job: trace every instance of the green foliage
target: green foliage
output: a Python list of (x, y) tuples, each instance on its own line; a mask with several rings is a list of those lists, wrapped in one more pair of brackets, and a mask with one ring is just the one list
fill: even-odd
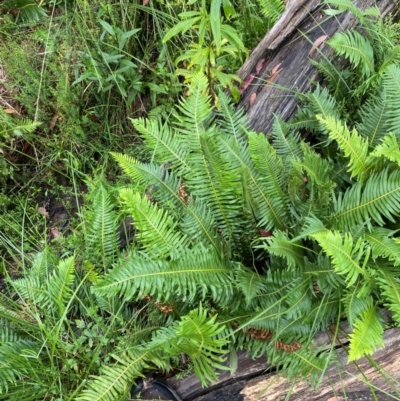
[(239, 95), (238, 91), (232, 83), (241, 81), (235, 74), (228, 74), (223, 71), (223, 66), (220, 61), (226, 55), (233, 57), (246, 52), (244, 45), (237, 32), (231, 25), (222, 23), (224, 18), (221, 15), (221, 0), (211, 0), (209, 8), (206, 5), (206, 1), (202, 0), (202, 4), (197, 11), (187, 11), (179, 14), (181, 21), (170, 29), (165, 35), (163, 39), (164, 44), (174, 37), (184, 33), (189, 30), (198, 30), (198, 43), (192, 43), (191, 48), (184, 51), (175, 61), (176, 64), (187, 61), (186, 69), (179, 68), (175, 73), (185, 77), (186, 82), (192, 82), (199, 73), (203, 74), (207, 78), (209, 87), (212, 91), (218, 83), (225, 88), (229, 88), (233, 96), (238, 100)]
[[(181, 353), (186, 354), (203, 386), (216, 379), (230, 350), (245, 349), (255, 356), (265, 354), (271, 364), (278, 366), (291, 378), (306, 377), (315, 385), (335, 358), (334, 352), (314, 348), (313, 335), (345, 316), (351, 325), (349, 363), (369, 354), (382, 345), (382, 335), (385, 325), (378, 311), (383, 305), (392, 311), (392, 325), (400, 324), (399, 293), (400, 240), (397, 231), (397, 218), (400, 213), (399, 130), (398, 123), (399, 75), (397, 42), (381, 34), (388, 28), (380, 22), (374, 6), (361, 13), (346, 0), (335, 0), (330, 14), (352, 9), (368, 34), (346, 33), (329, 41), (336, 53), (349, 59), (349, 67), (332, 75), (333, 65), (319, 65), (329, 84), (302, 96), (303, 103), (296, 118), (286, 123), (275, 117), (272, 134), (266, 136), (248, 129), (243, 110), (236, 111), (224, 91), (209, 92), (210, 78), (201, 69), (191, 77), (188, 93), (166, 117), (160, 114), (130, 120), (143, 141), (140, 154), (111, 153), (127, 177), (123, 185), (108, 186), (100, 180), (91, 185), (81, 223), (68, 241), (59, 244), (56, 252), (46, 248), (33, 258), (23, 255), (18, 277), (6, 277), (7, 295), (0, 294), (0, 399), (36, 400), (48, 397), (71, 400), (104, 400), (127, 399), (132, 383), (147, 370), (169, 371)], [(221, 6), (228, 20), (234, 13), (228, 2), (214, 1), (209, 6), (205, 2), (171, 30), (169, 35), (199, 30), (198, 37), (220, 55), (226, 45)], [(111, 4), (101, 4), (93, 25), (108, 47), (105, 65), (120, 69), (119, 59), (129, 58), (124, 48), (135, 41), (138, 26), (122, 26)], [(120, 252), (119, 223), (125, 218), (136, 232), (131, 242)], [(314, 134), (309, 144), (300, 133), (305, 132)], [(108, 82), (123, 82), (126, 73), (119, 71), (120, 78)], [(117, 93), (112, 83), (108, 94)], [(342, 95), (345, 87), (349, 89), (348, 97)]]

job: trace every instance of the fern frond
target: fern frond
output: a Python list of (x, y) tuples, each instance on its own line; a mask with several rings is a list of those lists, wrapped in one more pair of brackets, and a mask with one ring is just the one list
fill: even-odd
[(199, 146), (200, 136), (204, 133), (207, 128), (211, 126), (213, 121), (211, 101), (211, 97), (205, 94), (207, 90), (208, 86), (207, 78), (203, 74), (199, 73), (193, 78), (190, 90), (191, 95), (187, 98), (180, 101), (178, 109), (180, 113), (174, 114), (175, 120), (175, 125), (180, 134), (182, 134), (186, 140), (187, 147), (187, 151), (199, 151)]
[[(365, 246), (361, 237), (356, 243), (353, 242), (353, 238), (349, 233), (345, 233), (343, 236), (337, 231), (327, 231), (325, 232), (317, 233), (312, 235), (312, 238), (316, 239), (319, 244), (324, 251), (331, 259), (336, 272), (341, 275), (345, 274), (348, 288), (354, 285), (360, 275), (367, 279), (370, 279), (364, 267), (360, 264), (365, 255)], [(366, 255), (366, 260), (369, 258)]]
[(221, 149), (229, 158), (231, 166), (240, 174), (241, 182), (241, 191), (243, 199), (243, 208), (247, 214), (253, 214), (256, 225), (262, 226), (266, 229), (272, 229), (276, 224), (280, 225), (278, 211), (274, 210), (275, 205), (270, 200), (267, 193), (267, 189), (262, 176), (256, 169), (253, 161), (251, 157), (248, 145), (238, 143), (235, 138), (227, 135), (222, 135), (218, 138)]
[(228, 345), (229, 339), (218, 339), (218, 334), (224, 330), (224, 326), (216, 321), (217, 315), (210, 317), (206, 309), (203, 309), (200, 304), (199, 309), (192, 310), (188, 315), (183, 317), (175, 329), (178, 339), (176, 346), (178, 351), (187, 354), (193, 363), (194, 371), (203, 385), (216, 380), (217, 376), (215, 369), (220, 369), (227, 370), (230, 369), (221, 364), (226, 360), (222, 355), (226, 353), (225, 347)]
[(365, 238), (368, 242), (371, 248), (372, 252), (372, 256), (374, 259), (381, 258), (386, 258), (390, 261), (394, 262), (394, 266), (400, 266), (400, 244), (391, 237), (395, 232), (384, 228), (373, 227), (372, 231), (365, 233)]
[(195, 194), (197, 200), (202, 202), (209, 207), (219, 230), (224, 238), (228, 240), (237, 239), (241, 232), (241, 203), (238, 198), (241, 188), (240, 177), (232, 166), (227, 155), (218, 151), (218, 143), (217, 139), (213, 137), (212, 133), (208, 131), (207, 135), (202, 135), (199, 139), (197, 152), (191, 154), (191, 164), (193, 167), (192, 172), (185, 177), (185, 181), (190, 192)]
[(93, 259), (101, 258), (103, 266), (106, 267), (113, 261), (118, 251), (117, 218), (117, 214), (111, 201), (110, 196), (102, 184), (93, 189), (94, 195), (93, 203), (90, 208), (85, 214), (86, 219), (88, 223), (86, 238), (86, 251), (88, 260)]
[(0, 138), (8, 138), (12, 136), (17, 137), (22, 137), (24, 133), (27, 134), (34, 132), (36, 128), (40, 126), (42, 122), (33, 121), (26, 119), (20, 118), (22, 119), (16, 119), (6, 114), (1, 108), (0, 113)]
[(384, 137), (387, 133), (388, 126), (386, 113), (387, 114), (389, 107), (386, 91), (382, 91), (376, 96), (371, 96), (366, 103), (362, 106), (360, 114), (360, 123), (358, 123), (356, 127), (357, 131), (362, 137), (367, 139), (370, 145), (377, 145), (380, 139)]
[(241, 290), (246, 301), (248, 306), (252, 300), (256, 295), (266, 291), (265, 281), (264, 281), (262, 276), (261, 276), (256, 272), (248, 270), (249, 269), (238, 269), (235, 276), (235, 282), (237, 287)]
[(146, 120), (141, 118), (131, 120), (134, 126), (140, 133), (144, 140), (144, 145), (153, 160), (158, 164), (167, 164), (179, 175), (184, 175), (190, 168), (186, 161), (189, 149), (182, 145), (182, 138), (184, 142), (186, 140), (170, 127), (169, 120), (165, 124), (159, 119), (150, 119)]
[(378, 267), (376, 271), (375, 278), (378, 286), (381, 291), (382, 296), (384, 297), (383, 300), (384, 306), (388, 308), (392, 313), (392, 318), (398, 323), (400, 323), (400, 280), (397, 273), (395, 274), (383, 264), (378, 264)]
[(289, 157), (292, 159), (300, 158), (303, 152), (300, 146), (301, 137), (299, 133), (295, 131), (289, 132), (290, 128), (290, 125), (285, 123), (276, 116), (275, 115), (273, 126), (272, 135), (271, 133), (273, 145), (277, 153), (277, 155), (285, 157)]
[(361, 283), (358, 282), (351, 290), (346, 290), (342, 296), (342, 300), (344, 307), (345, 314), (350, 326), (354, 326), (356, 320), (361, 314), (363, 312), (368, 308), (372, 301), (372, 297), (366, 297), (362, 298), (358, 296), (359, 292), (361, 288)]
[(260, 10), (263, 15), (271, 20), (271, 22), (275, 22), (279, 17), (280, 15), (284, 10), (285, 6), (283, 0), (258, 0), (258, 2), (260, 6)]
[(54, 269), (52, 274), (48, 281), (48, 290), (55, 304), (58, 308), (58, 314), (60, 317), (63, 316), (66, 306), (71, 296), (72, 290), (72, 286), (74, 282), (75, 276), (75, 261), (73, 256), (68, 258), (60, 261), (57, 267)]
[(392, 64), (384, 71), (383, 76), (383, 85), (384, 89), (387, 94), (388, 111), (386, 115), (388, 119), (387, 124), (388, 131), (393, 132), (396, 136), (397, 140), (400, 141), (400, 116), (398, 112), (400, 108), (400, 69), (398, 65)]
[(332, 222), (339, 228), (348, 228), (355, 225), (367, 223), (371, 220), (382, 226), (385, 224), (384, 218), (390, 221), (395, 222), (393, 216), (397, 216), (400, 212), (400, 170), (395, 170), (389, 174), (387, 169), (379, 173), (371, 175), (364, 183), (356, 183), (342, 195), (333, 198), (334, 211), (331, 215)]
[(216, 121), (217, 126), (222, 133), (234, 138), (236, 143), (244, 144), (247, 139), (246, 129), (249, 125), (247, 117), (244, 108), (240, 108), (236, 110), (230, 98), (221, 90), (218, 93), (218, 103), (217, 114), (219, 118)]
[(267, 245), (263, 245), (259, 246), (267, 250), (271, 254), (285, 259), (288, 268), (291, 269), (302, 266), (303, 264), (304, 252), (304, 248), (301, 244), (291, 241), (286, 233), (281, 231), (275, 230), (273, 236), (266, 238)]
[(388, 134), (390, 135), (385, 136), (382, 140), (380, 145), (376, 146), (370, 156), (377, 157), (383, 157), (390, 161), (396, 163), (400, 168), (400, 145), (397, 140), (396, 136), (392, 133)]
[(102, 296), (111, 296), (122, 295), (126, 301), (134, 299), (140, 300), (146, 295), (167, 300), (171, 298), (178, 299), (182, 298), (191, 301), (197, 296), (202, 299), (208, 293), (215, 299), (222, 303), (226, 303), (232, 295), (232, 288), (229, 277), (230, 269), (225, 263), (221, 262), (216, 254), (199, 246), (193, 249), (189, 249), (180, 256), (179, 260), (173, 261), (154, 261), (142, 254), (132, 254), (128, 259), (123, 260), (99, 281), (94, 286), (94, 292)]
[[(27, 372), (40, 372), (43, 367), (42, 362), (38, 356), (42, 345), (35, 341), (26, 339), (19, 339), (9, 344), (4, 344), (0, 345), (0, 394), (4, 391), (6, 392), (9, 385), (14, 385), (18, 383), (18, 381), (25, 377)], [(35, 380), (32, 376), (30, 379)]]
[(325, 119), (330, 117), (340, 118), (340, 108), (335, 98), (329, 94), (328, 88), (322, 88), (318, 84), (316, 88), (313, 92), (302, 95), (301, 96), (302, 101), (308, 104), (300, 110), (295, 118), (290, 123), (294, 130), (304, 128), (312, 131), (313, 132), (325, 134), (327, 133), (325, 127), (317, 120), (316, 116), (320, 115)]
[(121, 400), (128, 395), (130, 389), (135, 378), (143, 377), (143, 371), (151, 366), (146, 361), (153, 359), (153, 355), (149, 351), (142, 349), (136, 350), (128, 349), (123, 356), (110, 355), (118, 362), (110, 366), (104, 365), (100, 376), (96, 377), (91, 381), (86, 389), (82, 391), (76, 399), (78, 401), (108, 401)]
[(221, 243), (215, 229), (215, 224), (214, 219), (208, 208), (203, 202), (196, 201), (192, 195), (188, 204), (179, 194), (180, 182), (173, 173), (170, 173), (163, 168), (152, 164), (144, 164), (129, 156), (120, 154), (112, 153), (113, 156), (118, 162), (123, 169), (143, 190), (152, 187), (151, 192), (160, 206), (170, 209), (172, 216), (183, 219), (179, 224), (184, 234), (194, 242), (198, 241), (201, 237), (205, 245), (209, 243), (218, 251), (221, 247)]
[(129, 189), (125, 188), (120, 190), (120, 196), (128, 214), (132, 215), (136, 229), (136, 238), (146, 249), (151, 254), (157, 255), (161, 259), (169, 256), (176, 257), (187, 245), (189, 241), (187, 237), (181, 234), (177, 229), (177, 222), (173, 220), (169, 213), (156, 205), (151, 203), (146, 197), (142, 197), (140, 194)]
[(257, 134), (251, 131), (249, 134), (249, 151), (256, 170), (259, 175), (257, 186), (262, 187), (266, 198), (263, 209), (259, 208), (262, 216), (259, 226), (269, 229), (275, 226), (280, 229), (284, 229), (289, 223), (290, 217), (288, 205), (288, 197), (284, 190), (286, 183), (286, 174), (282, 160), (277, 155), (275, 149), (271, 146), (266, 138), (263, 134)]
[(380, 322), (379, 316), (376, 307), (371, 304), (362, 312), (360, 317), (355, 321), (353, 333), (349, 335), (350, 340), (349, 355), (348, 362), (354, 361), (367, 355), (371, 355), (379, 347), (384, 347), (383, 336), (383, 328)]
[(183, 234), (187, 236), (193, 244), (201, 243), (206, 247), (213, 246), (215, 250), (222, 253), (222, 244), (221, 239), (216, 230), (216, 224), (210, 209), (204, 203), (197, 201), (192, 197), (188, 203), (186, 212), (180, 221), (179, 226)]
[(359, 67), (363, 75), (367, 78), (374, 73), (374, 54), (372, 46), (369, 40), (354, 30), (341, 33), (337, 33), (330, 39), (326, 42), (335, 50), (338, 55), (343, 56), (349, 60), (356, 68)]
[(349, 96), (351, 90), (349, 86), (346, 81), (354, 74), (350, 71), (345, 69), (339, 71), (339, 69), (335, 67), (333, 63), (325, 60), (318, 62), (316, 60), (310, 59), (310, 63), (316, 67), (318, 71), (323, 77), (326, 82), (327, 86), (330, 90), (334, 97), (339, 103)]
[(349, 158), (348, 171), (351, 172), (351, 177), (355, 176), (360, 179), (368, 171), (371, 166), (372, 160), (368, 153), (368, 141), (360, 137), (354, 128), (351, 134), (346, 124), (328, 115), (327, 119), (317, 114), (317, 119), (324, 125), (329, 133), (329, 137), (337, 142), (344, 155)]

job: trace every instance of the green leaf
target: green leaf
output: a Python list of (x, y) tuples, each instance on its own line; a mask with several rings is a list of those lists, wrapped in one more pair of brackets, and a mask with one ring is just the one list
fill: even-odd
[(216, 54), (219, 55), (221, 50), (221, 0), (211, 0), (210, 13), (210, 23), (212, 35), (216, 48)]
[(99, 22), (105, 30), (106, 31), (111, 35), (114, 36), (115, 34), (115, 32), (113, 28), (109, 23), (105, 21), (100, 19)]
[(181, 21), (177, 24), (172, 27), (165, 35), (162, 41), (164, 44), (168, 41), (173, 37), (181, 33), (185, 33), (188, 29), (192, 28), (201, 18), (201, 16), (197, 16), (195, 17)]

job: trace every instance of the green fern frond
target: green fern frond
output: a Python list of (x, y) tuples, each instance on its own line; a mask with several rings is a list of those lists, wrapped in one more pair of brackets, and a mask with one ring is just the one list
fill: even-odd
[(381, 139), (381, 144), (375, 147), (375, 148), (371, 154), (371, 156), (376, 157), (383, 157), (390, 161), (396, 163), (400, 168), (400, 145), (397, 140), (395, 134), (391, 133), (390, 134)]
[(189, 202), (186, 210), (179, 224), (179, 226), (183, 234), (187, 236), (193, 244), (201, 243), (208, 248), (208, 245), (213, 246), (214, 249), (222, 254), (222, 241), (216, 230), (216, 224), (210, 209), (204, 203), (197, 201), (192, 197)]
[(351, 172), (351, 177), (355, 176), (359, 179), (366, 174), (371, 167), (372, 161), (372, 157), (369, 156), (368, 151), (368, 141), (360, 137), (355, 129), (351, 132), (350, 132), (345, 122), (344, 125), (341, 121), (329, 116), (325, 119), (321, 116), (317, 114), (317, 119), (324, 125), (329, 133), (329, 137), (337, 142), (341, 150), (346, 157), (349, 158), (348, 171)]
[[(4, 344), (0, 345), (0, 394), (7, 391), (9, 385), (14, 385), (26, 376), (26, 372), (40, 372), (43, 368), (42, 361), (37, 356), (39, 355), (41, 346), (38, 342), (26, 339), (19, 339), (8, 344)], [(35, 380), (32, 376), (30, 379)]]
[(350, 326), (354, 326), (356, 320), (361, 314), (363, 312), (368, 308), (372, 301), (372, 297), (366, 297), (362, 298), (358, 296), (359, 292), (361, 288), (361, 283), (358, 282), (351, 290), (346, 290), (342, 296), (342, 300), (344, 307), (345, 314)]
[(82, 391), (76, 399), (78, 401), (110, 401), (126, 399), (135, 378), (143, 377), (143, 370), (151, 366), (146, 362), (152, 359), (156, 360), (153, 355), (149, 351), (141, 349), (137, 350), (128, 349), (123, 356), (110, 355), (118, 362), (110, 366), (103, 366), (102, 372), (101, 376), (96, 377), (91, 381), (86, 389)]
[(37, 308), (44, 310), (50, 305), (52, 304), (50, 297), (50, 295), (47, 290), (46, 286), (41, 283), (38, 277), (30, 276), (12, 281), (11, 285), (18, 294), (20, 298), (31, 304), (32, 312)]
[(285, 123), (276, 116), (275, 115), (273, 126), (272, 135), (271, 133), (273, 145), (278, 155), (284, 157), (289, 157), (292, 159), (300, 158), (303, 153), (300, 144), (301, 137), (299, 133), (295, 131), (290, 132), (290, 125)]
[(217, 315), (210, 317), (206, 309), (203, 309), (200, 304), (199, 309), (192, 310), (188, 315), (183, 317), (175, 329), (178, 339), (176, 346), (178, 352), (182, 352), (188, 355), (193, 364), (195, 374), (196, 374), (203, 386), (214, 381), (218, 376), (214, 369), (220, 369), (227, 370), (230, 369), (221, 364), (226, 360), (223, 356), (227, 351), (223, 348), (228, 345), (229, 339), (219, 339), (217, 335), (224, 330), (224, 326), (216, 321)]
[(220, 250), (221, 244), (219, 237), (216, 233), (214, 219), (208, 208), (203, 202), (196, 201), (192, 195), (188, 203), (179, 195), (180, 182), (173, 173), (170, 173), (163, 168), (152, 164), (144, 164), (129, 156), (120, 154), (113, 153), (112, 155), (118, 162), (123, 169), (143, 190), (151, 187), (151, 194), (160, 206), (170, 209), (172, 215), (178, 219), (182, 218), (178, 225), (192, 242), (197, 242), (200, 238), (205, 241), (204, 244), (210, 243), (216, 250)]
[(387, 119), (388, 131), (393, 132), (396, 136), (399, 141), (400, 139), (400, 116), (398, 112), (400, 105), (400, 69), (398, 65), (392, 64), (384, 71), (383, 76), (383, 88), (387, 94), (388, 110), (386, 115)]
[(187, 164), (186, 159), (188, 156), (188, 148), (182, 145), (182, 139), (178, 132), (175, 132), (170, 126), (169, 121), (164, 123), (159, 119), (150, 119), (146, 120), (141, 118), (131, 120), (134, 126), (142, 136), (144, 140), (144, 145), (148, 152), (152, 160), (159, 164), (168, 164), (179, 175), (183, 175), (190, 170), (190, 166)]
[(181, 134), (185, 136), (188, 151), (198, 151), (199, 149), (200, 136), (204, 133), (207, 128), (211, 126), (213, 121), (211, 101), (211, 97), (206, 95), (206, 93), (208, 86), (207, 78), (202, 74), (197, 74), (193, 80), (189, 90), (191, 94), (188, 98), (180, 101), (178, 109), (179, 113), (174, 114), (175, 126)]
[(177, 208), (179, 212), (175, 215), (179, 216), (182, 211), (182, 207), (186, 207), (186, 205), (180, 197), (178, 192), (181, 182), (177, 179), (175, 174), (169, 172), (165, 166), (161, 166), (151, 163), (147, 164), (143, 163), (132, 157), (127, 155), (116, 153), (111, 153), (114, 158), (126, 174), (135, 182), (137, 190), (143, 192), (147, 191), (151, 196), (155, 198), (158, 204), (163, 207), (171, 207), (171, 201), (174, 208), (173, 213)]
[(385, 136), (388, 133), (387, 114), (389, 107), (386, 91), (382, 90), (377, 96), (371, 96), (368, 100), (362, 107), (360, 113), (360, 121), (356, 126), (357, 131), (362, 137), (367, 139), (370, 144), (374, 146), (378, 144), (379, 140)]
[(273, 236), (266, 238), (267, 245), (263, 245), (259, 246), (267, 250), (271, 254), (285, 259), (288, 268), (291, 269), (302, 266), (304, 259), (304, 248), (301, 244), (291, 241), (286, 233), (281, 231), (275, 230)]
[(318, 62), (310, 58), (310, 63), (316, 67), (318, 71), (323, 77), (326, 82), (327, 86), (334, 97), (339, 103), (349, 96), (351, 90), (347, 82), (353, 74), (351, 71), (344, 69), (345, 70), (340, 70), (334, 66), (334, 64), (325, 60)]
[(366, 255), (365, 247), (362, 237), (355, 244), (352, 237), (349, 233), (343, 235), (337, 231), (327, 231), (311, 235), (319, 244), (324, 251), (331, 259), (336, 272), (341, 275), (346, 276), (347, 287), (354, 285), (360, 275), (369, 280), (370, 279), (363, 265), (368, 259), (368, 255)]
[(9, 8), (14, 8), (19, 10), (20, 17), (25, 21), (29, 23), (36, 22), (40, 21), (42, 18), (47, 16), (47, 14), (43, 7), (39, 6), (35, 0), (7, 0), (4, 5)]
[(262, 277), (256, 272), (242, 268), (244, 269), (238, 269), (235, 276), (235, 282), (237, 287), (241, 290), (248, 306), (250, 303), (256, 295), (266, 291), (265, 282)]
[(384, 297), (383, 302), (385, 306), (392, 312), (392, 318), (398, 323), (400, 323), (400, 280), (397, 273), (390, 272), (392, 271), (382, 264), (378, 264), (378, 269), (377, 267), (375, 278), (378, 286), (381, 291), (382, 296)]
[(6, 114), (3, 110), (0, 110), (0, 138), (4, 138), (9, 139), (10, 136), (17, 137), (21, 137), (25, 134), (28, 134), (34, 132), (36, 128), (42, 124), (40, 122), (28, 120), (29, 119), (15, 119)]
[(353, 30), (341, 33), (337, 33), (330, 39), (326, 42), (335, 50), (338, 55), (343, 56), (349, 60), (356, 68), (359, 67), (363, 75), (367, 78), (374, 73), (374, 54), (372, 46), (369, 40), (356, 31)]
[(148, 294), (156, 298), (160, 298), (164, 300), (175, 299), (185, 299), (191, 301), (197, 297), (201, 299), (205, 297), (207, 293), (220, 302), (225, 304), (232, 297), (232, 288), (229, 277), (231, 269), (225, 263), (221, 262), (216, 254), (199, 246), (193, 249), (189, 249), (180, 256), (179, 260), (173, 261), (154, 261), (142, 254), (131, 254), (128, 259), (123, 260), (99, 281), (94, 287), (94, 292), (102, 296), (111, 296), (122, 295), (126, 301), (135, 299), (139, 300)]
[(354, 361), (367, 355), (371, 355), (379, 347), (384, 347), (383, 336), (383, 328), (380, 322), (380, 319), (376, 307), (371, 304), (362, 312), (360, 317), (355, 321), (353, 333), (349, 335), (350, 340), (349, 355), (348, 362)]
[(48, 281), (48, 290), (52, 298), (54, 303), (58, 308), (58, 313), (60, 317), (63, 316), (66, 306), (71, 296), (73, 283), (75, 278), (75, 263), (74, 256), (70, 257), (60, 261), (57, 267), (54, 269), (52, 274)]
[(275, 226), (280, 229), (284, 229), (289, 223), (290, 217), (289, 218), (288, 197), (284, 191), (287, 177), (282, 160), (277, 155), (275, 149), (271, 146), (266, 138), (263, 134), (257, 134), (251, 131), (249, 134), (249, 151), (256, 170), (259, 175), (257, 186), (261, 186), (266, 197), (263, 209), (259, 208), (262, 214), (262, 218), (258, 225), (269, 229)]
[(196, 200), (201, 201), (210, 208), (218, 228), (225, 239), (230, 240), (237, 239), (241, 232), (241, 204), (238, 198), (241, 188), (240, 177), (232, 166), (227, 155), (218, 152), (218, 142), (208, 133), (199, 138), (198, 148), (196, 153), (193, 152), (191, 156), (192, 171), (184, 178), (189, 191), (196, 195)]
[(267, 194), (267, 189), (264, 183), (261, 175), (256, 169), (249, 150), (247, 143), (239, 144), (234, 137), (226, 135), (222, 135), (218, 138), (221, 151), (227, 154), (231, 165), (237, 172), (241, 179), (241, 192), (243, 200), (243, 208), (246, 214), (254, 216), (255, 222), (243, 223), (249, 226), (255, 223), (261, 226), (264, 224), (266, 229), (270, 229), (275, 226), (277, 220), (272, 217), (278, 212), (274, 210), (274, 205), (270, 200)]
[(244, 108), (240, 108), (236, 110), (230, 99), (221, 89), (218, 94), (218, 105), (217, 112), (218, 118), (216, 121), (217, 126), (222, 133), (234, 138), (235, 142), (239, 144), (244, 144), (247, 139), (246, 129), (249, 124)]
[(120, 196), (127, 214), (132, 215), (136, 230), (135, 237), (146, 249), (150, 254), (156, 255), (160, 258), (173, 257), (178, 257), (179, 253), (187, 246), (189, 242), (188, 238), (180, 233), (177, 229), (177, 222), (173, 220), (169, 213), (156, 205), (151, 203), (146, 197), (142, 197), (139, 193), (133, 191), (130, 189), (126, 188), (120, 190)]
[(111, 201), (110, 196), (102, 184), (93, 188), (94, 197), (93, 202), (89, 210), (84, 214), (87, 221), (86, 248), (86, 254), (88, 259), (94, 259), (101, 258), (102, 264), (105, 268), (113, 261), (118, 251), (117, 218), (117, 214), (114, 210), (114, 206)]
[(263, 15), (271, 20), (272, 23), (276, 21), (279, 17), (282, 12), (284, 11), (285, 5), (283, 0), (258, 0), (258, 2), (260, 6), (260, 10)]
[(379, 173), (371, 175), (364, 183), (356, 183), (342, 195), (333, 198), (334, 210), (330, 217), (333, 224), (340, 228), (348, 228), (358, 224), (363, 224), (372, 220), (382, 227), (385, 223), (384, 218), (390, 221), (394, 222), (395, 220), (393, 216), (397, 216), (400, 212), (400, 171), (396, 170), (389, 173), (387, 169)]
[(365, 16), (372, 16), (379, 17), (380, 13), (379, 9), (375, 6), (370, 7), (363, 11), (354, 5), (354, 3), (350, 0), (324, 0), (324, 4), (337, 7), (338, 8), (337, 12), (334, 10), (325, 11), (329, 15), (336, 15), (341, 13), (345, 11), (349, 11), (355, 16), (359, 19), (362, 24), (365, 24)]
[(316, 116), (320, 115), (325, 119), (331, 116), (331, 117), (340, 118), (340, 107), (336, 100), (329, 92), (327, 88), (322, 88), (318, 84), (316, 88), (313, 92), (301, 95), (302, 102), (306, 103), (306, 106), (301, 109), (290, 123), (293, 129), (300, 129), (304, 128), (312, 131), (318, 133), (326, 134), (326, 128), (317, 120)]
[(391, 237), (395, 232), (381, 227), (373, 227), (372, 231), (365, 234), (365, 238), (368, 242), (371, 248), (372, 252), (372, 256), (374, 259), (381, 258), (385, 258), (393, 262), (395, 266), (400, 266), (400, 245), (395, 239)]

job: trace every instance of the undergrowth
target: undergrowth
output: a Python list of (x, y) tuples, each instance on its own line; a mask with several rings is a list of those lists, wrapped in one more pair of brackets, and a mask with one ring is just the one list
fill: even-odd
[[(362, 12), (347, 1), (330, 0), (330, 14), (351, 10), (360, 22), (360, 28), (336, 35), (327, 41), (337, 55), (349, 60), (345, 68), (335, 60), (318, 64), (323, 81), (309, 93), (300, 95), (298, 114), (288, 123), (275, 117), (273, 131), (267, 135), (250, 130), (243, 110), (237, 110), (224, 91), (233, 81), (224, 86), (224, 60), (219, 64), (210, 57), (186, 65), (187, 91), (176, 100), (183, 86), (176, 73), (176, 65), (194, 55), (186, 44), (196, 38), (197, 52), (203, 45), (218, 56), (229, 41), (231, 57), (238, 55), (248, 40), (239, 25), (247, 22), (238, 18), (242, 4), (215, 1), (168, 6), (161, 3), (103, 2), (53, 3), (45, 8), (51, 16), (19, 12), (16, 25), (7, 14), (1, 16), (21, 37), (12, 40), (20, 61), (18, 65), (6, 44), (1, 53), (5, 60), (7, 105), (3, 103), (1, 149), (6, 154), (0, 178), (6, 183), (2, 194), (9, 218), (1, 218), (3, 255), (0, 301), (0, 400), (127, 400), (134, 381), (149, 371), (170, 371), (185, 353), (203, 386), (217, 379), (216, 369), (234, 369), (237, 350), (245, 349), (254, 356), (264, 355), (289, 378), (303, 377), (316, 386), (336, 357), (333, 347), (327, 351), (314, 347), (313, 335), (346, 317), (350, 325), (348, 362), (354, 362), (382, 347), (384, 328), (400, 324), (400, 240), (397, 234), (400, 198), (399, 103), (400, 95), (399, 28), (392, 20), (382, 21), (376, 6)], [(61, 184), (54, 171), (66, 179), (75, 213), (67, 219), (67, 232), (53, 226), (46, 199), (57, 191), (49, 186)], [(13, 204), (12, 192), (30, 187), (29, 200)], [(282, 12), (282, 3), (259, 1), (260, 6)], [(390, 310), (390, 321), (383, 319), (382, 308)], [(23, 86), (21, 68), (30, 69)], [(24, 168), (35, 168), (29, 181)], [(235, 35), (225, 26), (231, 20)], [(41, 208), (31, 205), (40, 198)], [(231, 366), (224, 364), (229, 353)], [(303, 139), (313, 136), (312, 144)]]

